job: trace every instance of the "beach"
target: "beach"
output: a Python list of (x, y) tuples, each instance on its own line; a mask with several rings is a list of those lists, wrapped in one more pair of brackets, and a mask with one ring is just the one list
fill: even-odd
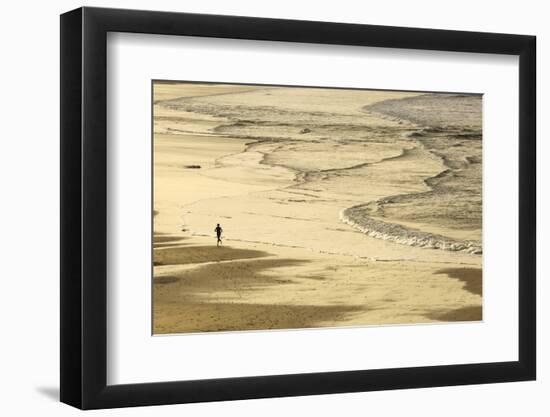
[[(440, 95), (405, 92), (163, 82), (154, 83), (153, 334), (170, 334), (210, 331), (262, 330), (469, 321), (482, 319), (481, 167), (481, 97), (452, 94)], [(214, 229), (218, 223), (223, 227), (222, 246), (217, 247)]]

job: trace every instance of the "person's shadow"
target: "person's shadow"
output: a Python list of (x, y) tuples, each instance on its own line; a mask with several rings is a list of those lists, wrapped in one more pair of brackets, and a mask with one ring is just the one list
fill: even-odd
[(57, 402), (58, 400), (59, 402), (60, 392), (59, 387), (55, 386), (50, 386), (46, 387), (36, 387), (36, 391), (46, 397)]

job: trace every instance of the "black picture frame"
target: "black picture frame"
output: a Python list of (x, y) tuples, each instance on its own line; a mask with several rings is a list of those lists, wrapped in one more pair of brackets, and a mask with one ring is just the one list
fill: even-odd
[[(61, 401), (82, 409), (90, 409), (336, 393), (533, 380), (536, 375), (536, 38), (531, 36), (304, 21), (83, 7), (61, 15), (61, 310)], [(519, 59), (519, 327), (518, 361), (403, 368), (264, 376), (107, 386), (107, 251), (107, 180), (106, 41), (108, 32), (121, 32), (327, 44), (516, 55)]]

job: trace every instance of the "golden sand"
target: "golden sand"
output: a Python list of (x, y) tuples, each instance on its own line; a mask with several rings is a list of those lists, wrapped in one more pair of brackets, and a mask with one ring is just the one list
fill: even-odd
[[(266, 166), (261, 159), (278, 144), (264, 142), (251, 146), (252, 140), (221, 131), (218, 127), (230, 123), (224, 114), (195, 114), (160, 104), (183, 97), (200, 97), (207, 104), (209, 99), (234, 105), (256, 94), (254, 103), (285, 106), (289, 99), (284, 91), (280, 96), (256, 87), (234, 86), (160, 84), (155, 90), (154, 185), (154, 284), (153, 325), (155, 334), (207, 331), (249, 330), (349, 326), (481, 320), (481, 256), (409, 246), (370, 237), (342, 223), (338, 215), (343, 206), (340, 189), (322, 186), (322, 178), (311, 182), (311, 190), (296, 187), (296, 172), (275, 164)], [(396, 174), (396, 164), (379, 164), (370, 172), (372, 183), (358, 185), (346, 195), (346, 205), (364, 199), (366, 193), (374, 198), (423, 188), (409, 180), (384, 183), (380, 180)], [(314, 158), (338, 168), (356, 162), (353, 158), (375, 162), (399, 154), (400, 146), (373, 143), (364, 153), (327, 150), (315, 155), (297, 157), (295, 164), (319, 163)], [(436, 174), (442, 163), (419, 150), (417, 158), (401, 161), (402, 169), (417, 170), (419, 179)], [(295, 111), (318, 108), (318, 97), (300, 90), (301, 101), (292, 104)], [(357, 117), (351, 100), (341, 91), (332, 105), (332, 112), (341, 109)], [(370, 103), (412, 94), (376, 91), (369, 97)], [(218, 222), (224, 227), (223, 246), (217, 248), (214, 228)], [(370, 114), (371, 123), (393, 125), (397, 123)], [(296, 141), (296, 152), (278, 156), (288, 159), (299, 154), (300, 143)], [(470, 236), (479, 232), (455, 230), (455, 236)]]

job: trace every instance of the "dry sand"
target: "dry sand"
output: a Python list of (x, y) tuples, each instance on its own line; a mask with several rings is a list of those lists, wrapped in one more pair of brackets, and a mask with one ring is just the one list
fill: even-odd
[[(362, 110), (364, 106), (392, 99), (415, 96), (411, 93), (268, 88), (249, 86), (162, 83), (155, 86), (154, 129), (154, 275), (153, 330), (155, 334), (216, 331), (349, 326), (481, 320), (482, 256), (469, 253), (413, 246), (369, 236), (341, 221), (340, 214), (346, 207), (395, 195), (426, 192), (425, 180), (445, 170), (443, 160), (405, 136), (415, 125)], [(326, 131), (299, 132), (303, 124), (283, 122), (289, 118), (286, 111), (306, 122), (319, 113), (330, 112), (334, 124), (376, 126), (375, 134), (388, 128), (388, 136), (403, 131), (393, 140), (326, 141)], [(457, 239), (480, 239), (481, 229), (448, 227), (443, 223), (396, 219), (392, 222)], [(236, 123), (234, 112), (255, 117), (257, 109), (262, 109), (262, 117), (277, 118), (276, 122)], [(217, 248), (214, 229), (217, 222), (224, 228), (223, 246)], [(331, 176), (334, 171), (347, 174)], [(404, 158), (403, 149), (410, 151)]]

